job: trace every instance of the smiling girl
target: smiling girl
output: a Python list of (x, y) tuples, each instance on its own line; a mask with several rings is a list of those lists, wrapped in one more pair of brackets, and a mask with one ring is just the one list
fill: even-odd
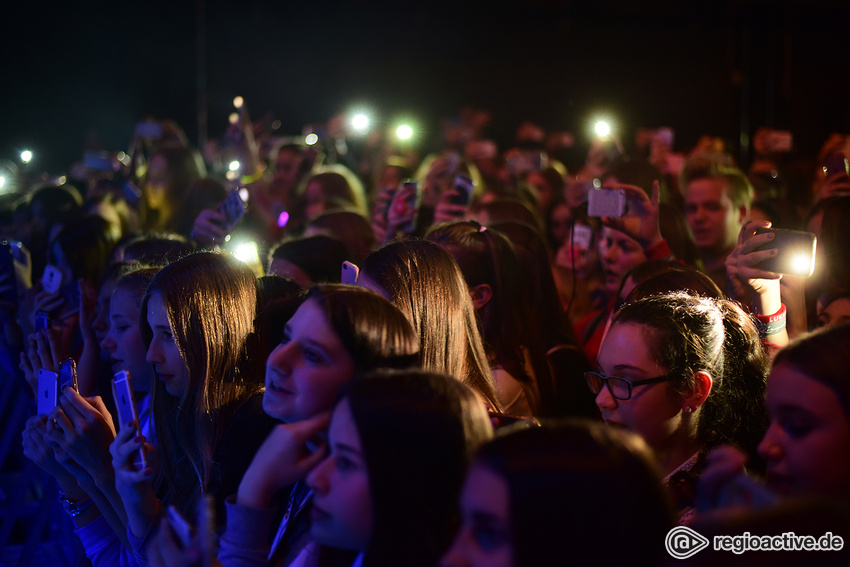
[[(285, 327), (279, 344), (268, 358), (266, 366), (266, 388), (262, 404), (266, 413), (287, 423), (274, 428), (257, 453), (240, 484), (235, 498), (229, 498), (227, 510), (228, 526), (222, 538), (219, 559), (224, 565), (267, 565), (271, 558), (272, 564), (288, 565), (310, 542), (309, 525), (311, 490), (302, 480), (325, 455), (323, 436), (328, 424), (328, 415), (342, 388), (354, 378), (376, 368), (405, 368), (418, 365), (420, 341), (403, 314), (387, 300), (377, 294), (359, 287), (328, 284), (313, 287)], [(286, 517), (273, 540), (268, 539), (280, 517), (277, 496), (285, 495), (289, 489), (289, 501), (283, 505)], [(294, 463), (288, 471), (283, 465), (287, 463)]]

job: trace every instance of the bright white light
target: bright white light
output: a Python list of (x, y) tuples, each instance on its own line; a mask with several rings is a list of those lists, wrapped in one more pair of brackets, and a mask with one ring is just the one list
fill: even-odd
[(353, 116), (351, 120), (351, 124), (354, 130), (358, 132), (364, 132), (368, 129), (370, 122), (369, 117), (362, 113), (360, 113)]
[(25, 150), (20, 153), (20, 158), (22, 162), (26, 163), (30, 162), (33, 156), (32, 152), (28, 150)]
[(314, 133), (309, 133), (305, 138), (305, 143), (308, 145), (315, 145), (318, 141), (319, 140), (318, 136)]
[(240, 96), (236, 96), (233, 100), (233, 106), (238, 109), (242, 107), (244, 103), (244, 99)]
[(2, 189), (6, 184), (6, 177), (1, 175), (0, 176), (0, 189)]
[(801, 252), (795, 256), (792, 261), (792, 268), (794, 273), (807, 276), (812, 272), (813, 266), (812, 257), (805, 252)]
[(240, 197), (243, 201), (247, 203), (249, 199), (249, 190), (245, 187), (243, 187), (239, 189), (239, 193)]
[(240, 162), (236, 160), (230, 162), (229, 166), (229, 170), (232, 171), (238, 171), (241, 166)]
[(598, 137), (603, 138), (607, 138), (611, 133), (611, 125), (607, 121), (601, 120), (596, 122), (594, 129)]
[(67, 181), (67, 177), (63, 175), (64, 176), (61, 176), (56, 179), (56, 183), (59, 185), (62, 185), (66, 183)]
[(228, 120), (230, 124), (237, 124), (239, 120), (239, 114), (235, 112), (234, 112), (229, 115)]
[(255, 264), (259, 263), (258, 248), (256, 242), (246, 242), (235, 246), (233, 254), (237, 259), (247, 264)]
[(397, 137), (402, 140), (407, 140), (411, 138), (413, 134), (412, 128), (408, 125), (401, 125), (397, 128), (396, 133)]

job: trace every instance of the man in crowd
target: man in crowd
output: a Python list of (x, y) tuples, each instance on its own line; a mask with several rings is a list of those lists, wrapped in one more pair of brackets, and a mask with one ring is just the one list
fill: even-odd
[(694, 237), (704, 270), (723, 291), (727, 290), (726, 279), (725, 259), (735, 247), (740, 230), (749, 219), (750, 207), (753, 197), (753, 189), (746, 177), (740, 170), (707, 157), (698, 156), (689, 161), (682, 172), (682, 186), (684, 190), (686, 218)]

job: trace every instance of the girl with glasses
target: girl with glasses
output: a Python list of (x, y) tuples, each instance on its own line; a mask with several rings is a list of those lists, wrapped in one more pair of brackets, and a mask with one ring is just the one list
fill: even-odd
[(609, 426), (625, 428), (641, 435), (657, 456), (683, 523), (692, 520), (695, 485), (705, 461), (705, 451), (719, 444), (729, 442), (751, 447), (752, 429), (747, 423), (760, 423), (760, 405), (752, 401), (753, 392), (763, 391), (764, 375), (758, 362), (765, 356), (752, 321), (732, 302), (708, 299), (677, 292), (651, 297), (623, 306), (614, 319), (600, 351), (597, 372), (587, 373), (586, 378), (604, 420)]

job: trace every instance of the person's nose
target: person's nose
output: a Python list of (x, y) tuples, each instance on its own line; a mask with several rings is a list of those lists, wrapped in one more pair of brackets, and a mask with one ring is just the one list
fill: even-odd
[(611, 410), (616, 409), (617, 405), (616, 399), (611, 394), (606, 384), (603, 384), (602, 388), (596, 396), (595, 403), (600, 410)]
[(100, 345), (101, 348), (111, 353), (114, 353), (116, 348), (116, 343), (112, 337), (112, 331), (110, 330), (101, 342)]
[(611, 244), (606, 247), (604, 251), (603, 257), (603, 261), (608, 264), (613, 264), (617, 261), (619, 254), (619, 247), (615, 245)]
[(765, 433), (764, 437), (757, 447), (757, 451), (760, 457), (769, 462), (774, 462), (780, 460), (784, 454), (781, 443), (779, 427), (772, 422)]
[(151, 341), (148, 350), (146, 354), (146, 361), (150, 364), (154, 365), (161, 364), (164, 360), (160, 346), (156, 338)]
[(328, 492), (329, 486), (328, 478), (330, 470), (333, 464), (332, 457), (329, 456), (323, 460), (309, 473), (306, 479), (308, 486), (318, 494), (325, 494)]
[(291, 342), (286, 344), (282, 344), (275, 348), (269, 356), (267, 362), (267, 366), (275, 369), (286, 376), (291, 372), (292, 364), (292, 354), (294, 351), (294, 346)]

